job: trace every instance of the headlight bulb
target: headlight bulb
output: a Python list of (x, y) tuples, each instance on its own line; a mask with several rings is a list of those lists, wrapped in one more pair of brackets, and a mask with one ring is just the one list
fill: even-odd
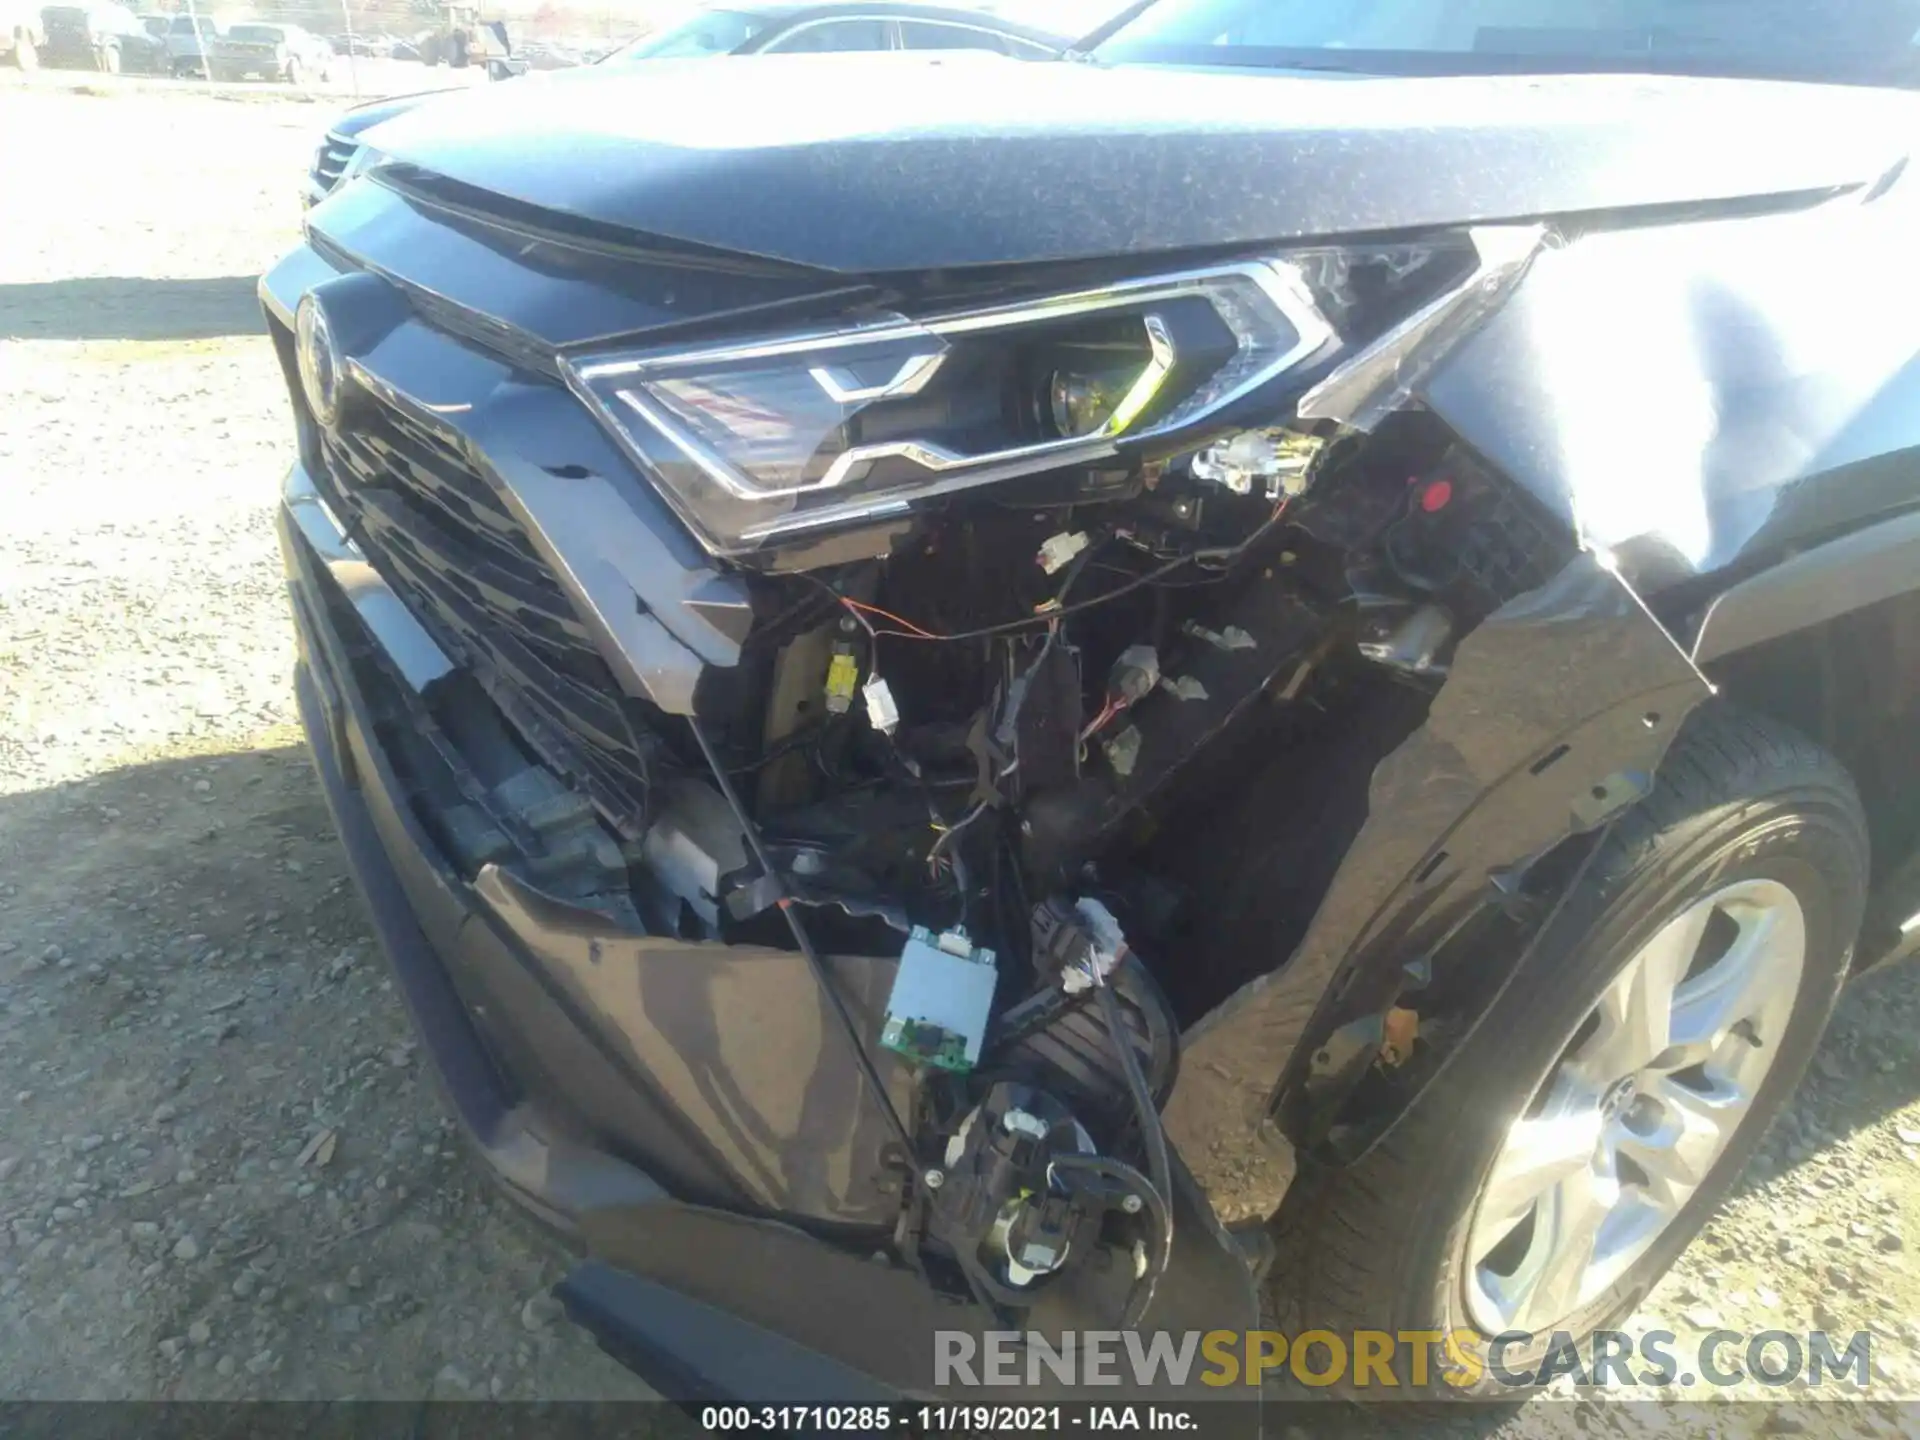
[(1054, 370), (1048, 383), (1048, 415), (1055, 433), (1062, 438), (1075, 438), (1091, 434), (1102, 428), (1115, 408), (1120, 393), (1108, 377), (1091, 375), (1065, 370)]

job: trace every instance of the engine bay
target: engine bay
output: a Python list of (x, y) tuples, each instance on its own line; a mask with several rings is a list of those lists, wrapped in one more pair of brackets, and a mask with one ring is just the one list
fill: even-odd
[[(892, 1117), (909, 1177), (898, 1240), (901, 1252), (999, 1311), (1033, 1305), (1050, 1277), (1104, 1245), (1134, 1256), (1133, 1283), (1114, 1304), (1134, 1321), (1171, 1246), (1171, 1180), (1157, 1113), (1178, 1074), (1180, 1030), (1236, 985), (1285, 958), (1279, 947), (1223, 956), (1204, 932), (1223, 885), (1298, 884), (1302, 925), (1356, 821), (1351, 802), (1376, 760), (1418, 722), (1459, 637), (1505, 600), (1540, 583), (1566, 559), (1549, 524), (1429, 417), (1411, 413), (1366, 435), (1333, 427), (1248, 430), (1149, 470), (1048, 475), (931, 513), (879, 558), (756, 574), (756, 619), (742, 659), (685, 752), (663, 725), (658, 791), (632, 901), (651, 932), (899, 960), (878, 1043), (919, 1075), (914, 1113)], [(1226, 845), (1249, 775), (1300, 766), (1298, 812), (1270, 817), (1300, 862), (1257, 880)], [(1348, 776), (1346, 813), (1336, 815), (1308, 778), (1329, 767)]]
[[(1427, 694), (1444, 679), (1451, 643), (1502, 601), (1541, 582), (1559, 561), (1547, 524), (1427, 418), (1409, 414), (1370, 436), (1285, 429), (1244, 432), (1143, 474), (1051, 477), (934, 516), (881, 559), (760, 578), (761, 608), (732, 692), (714, 706), (714, 743), (776, 865), (833, 946), (894, 952), (910, 930), (962, 931), (1010, 967), (1030, 962), (1032, 909), (1055, 892), (1094, 892), (1132, 927), (1165, 928), (1100, 874), (1125, 871), (1154, 838), (1233, 790), (1215, 755), (1253, 744), (1280, 764), (1286, 735), (1382, 681)], [(688, 935), (739, 936), (767, 912), (770, 890), (723, 876), (713, 904), (646, 918)]]

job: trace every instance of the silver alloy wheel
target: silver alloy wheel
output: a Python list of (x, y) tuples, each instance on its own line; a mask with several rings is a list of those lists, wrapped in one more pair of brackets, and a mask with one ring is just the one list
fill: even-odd
[(1659, 930), (1618, 972), (1511, 1130), (1484, 1183), (1469, 1225), (1465, 1276), (1469, 1316), (1484, 1333), (1543, 1332), (1613, 1286), (1679, 1213), (1724, 1152), (1775, 1059), (1796, 1003), (1806, 952), (1806, 921), (1794, 892), (1772, 879), (1738, 881), (1696, 902)]

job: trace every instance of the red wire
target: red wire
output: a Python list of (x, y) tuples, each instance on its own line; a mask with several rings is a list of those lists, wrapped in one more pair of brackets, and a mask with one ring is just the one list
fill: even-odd
[(1081, 732), (1080, 739), (1083, 743), (1090, 738), (1115, 717), (1120, 708), (1115, 698), (1109, 696), (1101, 709)]

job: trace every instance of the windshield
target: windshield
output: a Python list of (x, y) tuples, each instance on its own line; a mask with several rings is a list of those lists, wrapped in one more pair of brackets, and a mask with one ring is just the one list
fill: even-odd
[(683, 58), (730, 53), (764, 29), (769, 22), (768, 17), (741, 12), (714, 10), (703, 10), (669, 23), (607, 56), (604, 63), (616, 64), (641, 60)]
[(1920, 75), (1920, 0), (1542, 0), (1161, 0), (1107, 37), (1093, 52), (1100, 60), (1249, 65), (1380, 74), (1446, 74), (1614, 71), (1686, 73), (1910, 84)]

